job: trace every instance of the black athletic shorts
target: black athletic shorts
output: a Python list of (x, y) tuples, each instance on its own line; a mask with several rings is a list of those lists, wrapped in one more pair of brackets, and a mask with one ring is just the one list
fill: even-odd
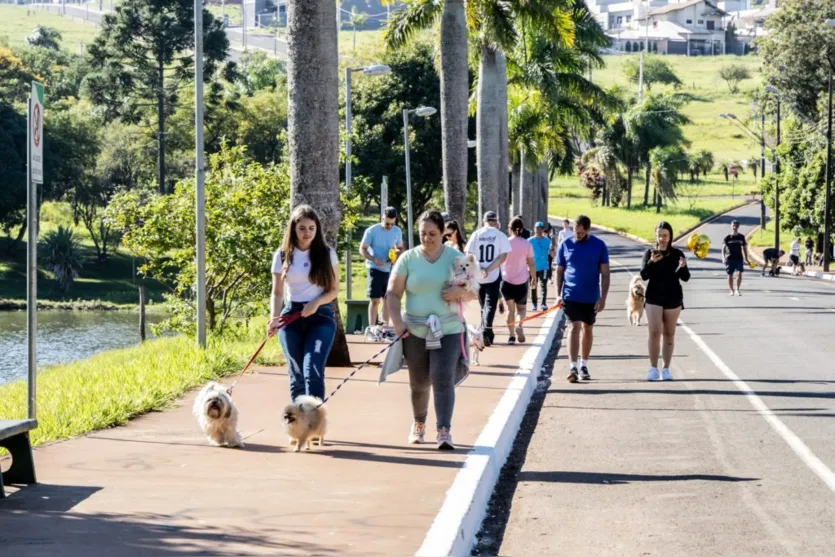
[(569, 322), (582, 322), (588, 325), (594, 325), (596, 320), (595, 303), (582, 303), (564, 300), (563, 305), (564, 312)]
[(517, 304), (526, 305), (528, 297), (528, 284), (524, 283), (516, 285), (503, 281), (501, 285), (501, 294), (504, 299), (509, 301), (513, 301)]
[(790, 255), (790, 260), (792, 264), (792, 265), (797, 266), (799, 265), (799, 256), (795, 255)]
[(377, 299), (384, 298), (387, 289), (390, 273), (373, 268), (368, 270), (368, 280), (367, 295), (369, 299)]

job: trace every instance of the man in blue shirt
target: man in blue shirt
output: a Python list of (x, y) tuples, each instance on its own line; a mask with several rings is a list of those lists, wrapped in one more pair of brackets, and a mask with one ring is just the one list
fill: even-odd
[[(368, 272), (367, 281), (367, 295), (370, 301), (368, 309), (369, 327), (377, 327), (378, 305), (385, 295), (393, 262), (389, 254), (391, 249), (394, 248), (398, 257), (404, 250), (401, 229), (395, 225), (397, 213), (393, 207), (387, 207), (383, 213), (382, 222), (369, 227), (365, 232), (361, 241), (360, 252), (365, 259)], [(384, 303), (383, 308), (383, 323), (388, 323), (388, 313)]]
[(562, 243), (557, 253), (557, 288), (560, 293), (558, 303), (562, 302), (565, 314), (570, 324), (569, 351), (570, 371), (567, 378), (570, 383), (578, 382), (578, 354), (580, 350), (580, 338), (582, 329), (582, 356), (579, 362), (579, 377), (585, 380), (591, 379), (587, 364), (593, 341), (592, 329), (596, 319), (596, 314), (604, 310), (610, 283), (608, 250), (606, 244), (600, 239), (589, 234), (591, 223), (589, 217), (581, 214), (576, 221), (573, 238), (569, 238)]
[[(549, 256), (553, 254), (552, 249), (552, 243), (550, 238), (544, 234), (544, 223), (540, 221), (535, 224), (535, 235), (527, 240), (532, 244), (534, 255), (534, 261), (536, 272), (536, 278), (539, 285), (539, 291), (542, 293), (540, 310), (547, 310), (547, 286), (549, 263)], [(535, 288), (531, 291), (532, 301), (532, 310), (537, 311), (537, 289)]]

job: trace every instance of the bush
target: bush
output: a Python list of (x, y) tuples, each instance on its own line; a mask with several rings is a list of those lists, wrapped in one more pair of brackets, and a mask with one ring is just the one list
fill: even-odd
[(74, 279), (78, 277), (78, 271), (82, 266), (79, 241), (70, 227), (59, 226), (57, 230), (48, 232), (44, 237), (41, 247), (46, 268), (55, 275), (59, 288), (64, 292), (68, 292), (72, 287)]
[(719, 73), (720, 77), (727, 82), (731, 94), (739, 92), (739, 84), (742, 80), (751, 78), (749, 70), (745, 65), (737, 64), (731, 64), (720, 68)]

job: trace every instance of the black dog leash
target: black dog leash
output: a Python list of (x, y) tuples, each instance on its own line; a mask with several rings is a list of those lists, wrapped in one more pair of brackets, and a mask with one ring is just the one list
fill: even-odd
[(362, 369), (376, 358), (391, 348), (396, 343), (400, 341), (406, 333), (405, 331), (395, 338), (395, 339), (382, 349), (358, 366), (344, 379), (340, 383), (317, 407), (318, 408), (322, 406), (336, 394), (342, 387), (346, 383), (359, 371)]

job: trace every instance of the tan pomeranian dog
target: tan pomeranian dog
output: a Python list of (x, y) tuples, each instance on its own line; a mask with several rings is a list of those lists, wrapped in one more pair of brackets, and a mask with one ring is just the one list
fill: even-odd
[(291, 445), (295, 445), (294, 452), (299, 452), (302, 446), (309, 451), (313, 440), (318, 440), (318, 447), (323, 446), (327, 423), (326, 410), (320, 398), (304, 395), (300, 395), (293, 402), (285, 407), (283, 416), (284, 428), (290, 438)]
[(237, 429), (238, 411), (224, 385), (212, 381), (203, 387), (196, 397), (193, 406), (193, 412), (198, 421), (199, 425), (208, 438), (210, 443), (215, 446), (236, 447), (243, 448), (244, 444)]
[(628, 294), (626, 302), (628, 320), (631, 325), (639, 326), (644, 313), (645, 293), (645, 288), (640, 276), (636, 275), (631, 280), (629, 284)]

